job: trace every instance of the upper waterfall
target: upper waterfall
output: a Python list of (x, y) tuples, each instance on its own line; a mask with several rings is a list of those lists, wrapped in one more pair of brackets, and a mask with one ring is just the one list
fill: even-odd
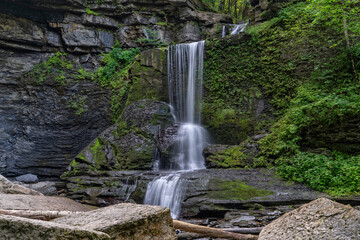
[(168, 81), (170, 105), (174, 106), (174, 113), (178, 121), (182, 123), (200, 123), (200, 105), (202, 93), (203, 62), (204, 49), (205, 41), (202, 41), (185, 44), (178, 44), (169, 47), (168, 54)]
[(204, 168), (204, 159), (202, 155), (202, 151), (207, 144), (207, 137), (206, 130), (200, 126), (201, 116), (202, 83), (203, 75), (203, 67), (204, 49), (205, 41), (201, 41), (185, 44), (179, 44), (169, 47), (168, 56), (168, 81), (170, 105), (173, 106), (173, 110), (177, 120), (180, 124), (177, 140), (175, 147), (172, 169), (185, 170), (199, 169)]

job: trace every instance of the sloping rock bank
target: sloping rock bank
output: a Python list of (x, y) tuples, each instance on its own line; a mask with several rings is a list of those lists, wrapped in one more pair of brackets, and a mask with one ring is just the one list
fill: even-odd
[[(198, 171), (183, 173), (181, 178), (186, 188), (183, 198), (181, 218), (186, 219), (198, 218), (205, 219), (206, 225), (225, 227), (233, 226), (244, 227), (255, 227), (264, 226), (283, 214), (292, 210), (301, 205), (320, 197), (330, 197), (325, 194), (316, 192), (300, 184), (290, 184), (274, 176), (273, 170), (263, 169), (207, 169)], [(138, 203), (143, 203), (147, 185), (154, 178), (167, 173), (155, 172), (123, 171), (110, 171), (103, 175), (80, 175), (67, 178), (61, 185), (66, 191), (67, 196), (85, 202), (90, 202), (94, 204), (109, 204), (129, 200), (133, 200)], [(349, 203), (355, 206), (360, 206), (360, 197), (336, 199), (343, 203)]]

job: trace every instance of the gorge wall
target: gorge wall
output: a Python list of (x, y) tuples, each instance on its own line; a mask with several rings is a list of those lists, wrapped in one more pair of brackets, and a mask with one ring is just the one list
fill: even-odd
[[(17, 1), (7, 1), (0, 2), (0, 173), (9, 176), (31, 173), (47, 177), (58, 177), (72, 159), (100, 133), (112, 124), (110, 89), (96, 84), (90, 75), (102, 64), (100, 53), (109, 51), (116, 41), (124, 48), (137, 47), (146, 48), (155, 42), (161, 44), (180, 42), (195, 41), (221, 33), (221, 23), (230, 23), (232, 19), (228, 16), (198, 10), (206, 8), (198, 1), (121, 1), (106, 0), (96, 1), (68, 0), (58, 1), (39, 1), (35, 0)], [(66, 57), (60, 54), (48, 60), (57, 51), (68, 53)], [(148, 62), (139, 63), (139, 68), (147, 67)], [(152, 41), (146, 41), (146, 33), (150, 33)], [(47, 59), (47, 64), (38, 66)], [(139, 76), (144, 74), (138, 71)]]

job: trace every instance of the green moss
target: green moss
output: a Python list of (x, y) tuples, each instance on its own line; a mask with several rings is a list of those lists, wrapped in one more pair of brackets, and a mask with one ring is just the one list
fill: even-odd
[(94, 15), (97, 16), (100, 14), (94, 11), (89, 8), (86, 8), (85, 12), (86, 10), (86, 14), (90, 15)]
[(168, 24), (165, 22), (158, 22), (155, 24), (162, 26), (166, 26)]
[(237, 200), (241, 201), (248, 200), (252, 199), (252, 198), (268, 196), (273, 194), (273, 192), (258, 188), (247, 185), (239, 180), (230, 180), (212, 179), (209, 183), (209, 188), (214, 190), (212, 192), (208, 193), (206, 197), (214, 199), (218, 199)]
[(95, 142), (90, 146), (91, 152), (92, 150), (94, 165), (95, 169), (103, 169), (103, 168), (107, 169), (109, 165), (104, 152), (105, 150), (105, 144), (103, 140), (99, 137), (95, 139)]
[(83, 96), (81, 97), (74, 94), (66, 101), (66, 103), (67, 107), (73, 109), (77, 115), (81, 115), (85, 112), (87, 111), (86, 101), (87, 97), (85, 96)]
[(73, 62), (66, 59), (67, 54), (62, 52), (56, 52), (54, 56), (51, 57), (47, 60), (35, 66), (31, 71), (26, 74), (26, 77), (37, 84), (41, 84), (46, 81), (54, 81), (59, 83), (62, 85), (66, 85), (66, 81), (70, 76), (71, 71), (74, 69)]
[(206, 48), (206, 56), (204, 66), (204, 84), (205, 94), (204, 98), (203, 121), (209, 128), (218, 141), (230, 144), (238, 144), (248, 136), (259, 133), (268, 129), (272, 122), (258, 121), (265, 118), (257, 113), (259, 100), (264, 101), (266, 105), (262, 112), (268, 118), (274, 118), (278, 114), (282, 114), (289, 105), (290, 101), (296, 94), (296, 88), (310, 79), (315, 66), (327, 62), (334, 51), (330, 46), (329, 38), (338, 39), (332, 32), (322, 29), (313, 29), (306, 18), (301, 15), (306, 9), (307, 3), (301, 2), (281, 11), (279, 16), (259, 25), (248, 28), (247, 34), (241, 36), (238, 40), (230, 39), (215, 40), (207, 41)]
[(207, 157), (207, 161), (211, 162), (213, 166), (214, 165), (220, 168), (232, 168), (245, 167), (247, 163), (243, 160), (247, 159), (247, 155), (242, 151), (244, 150), (241, 146), (237, 146), (235, 147), (230, 147), (224, 150), (218, 152), (214, 155)]

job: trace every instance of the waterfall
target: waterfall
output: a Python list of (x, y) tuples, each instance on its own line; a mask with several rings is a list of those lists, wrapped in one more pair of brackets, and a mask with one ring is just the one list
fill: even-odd
[(144, 34), (144, 35), (146, 39), (150, 39), (150, 38), (149, 34), (148, 29), (144, 28), (142, 29)]
[(242, 22), (244, 23), (236, 24), (235, 24), (230, 34), (233, 35), (238, 34), (244, 31), (248, 24), (248, 22)]
[(177, 218), (180, 213), (181, 203), (185, 185), (181, 178), (181, 171), (188, 170), (202, 169), (205, 168), (202, 151), (207, 144), (207, 134), (205, 129), (200, 125), (201, 119), (201, 107), (203, 68), (204, 41), (175, 45), (168, 48), (168, 77), (169, 99), (172, 110), (176, 120), (180, 125), (177, 135), (172, 160), (171, 169), (165, 170), (179, 171), (170, 173), (169, 175), (156, 178), (148, 184), (144, 204), (159, 205), (170, 208), (171, 212), (173, 218)]
[(225, 25), (223, 25), (222, 30), (222, 38), (224, 38), (226, 34), (226, 29)]

